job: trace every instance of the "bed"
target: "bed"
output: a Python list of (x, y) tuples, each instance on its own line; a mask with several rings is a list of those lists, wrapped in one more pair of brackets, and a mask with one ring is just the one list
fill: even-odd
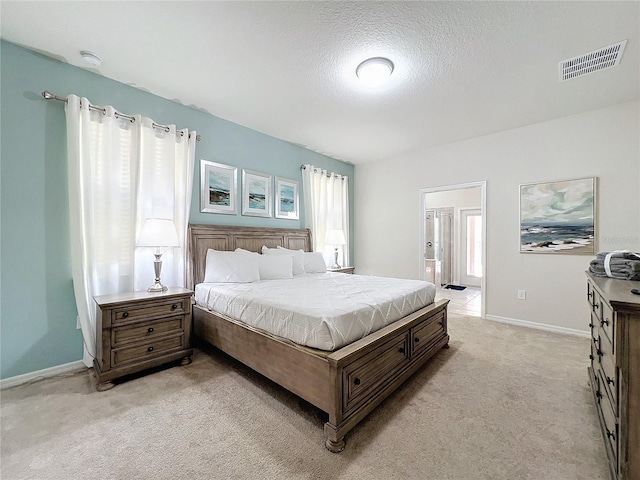
[[(325, 351), (300, 345), (220, 313), (209, 311), (206, 307), (196, 304), (193, 309), (193, 331), (194, 335), (221, 350), (327, 413), (329, 418), (324, 427), (325, 447), (332, 452), (341, 452), (345, 446), (345, 435), (378, 405), (442, 348), (448, 347), (447, 320), (447, 300), (441, 300), (421, 308), (354, 342), (333, 351)], [(189, 259), (187, 267), (187, 287), (193, 290), (205, 278), (205, 261), (208, 249), (232, 251), (238, 248), (259, 253), (263, 245), (270, 248), (282, 247), (294, 250), (310, 251), (311, 233), (306, 229), (280, 229), (249, 227), (231, 227), (208, 225), (189, 225)]]

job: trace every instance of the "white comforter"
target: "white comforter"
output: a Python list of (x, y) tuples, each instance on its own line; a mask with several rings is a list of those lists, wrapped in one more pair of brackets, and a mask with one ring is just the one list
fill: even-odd
[(424, 281), (335, 273), (309, 274), (281, 280), (269, 280), (250, 283), (204, 283), (196, 285), (195, 298), (198, 305), (251, 325), (273, 334), (313, 348), (332, 351), (363, 337), (433, 302), (435, 295), (435, 285)]

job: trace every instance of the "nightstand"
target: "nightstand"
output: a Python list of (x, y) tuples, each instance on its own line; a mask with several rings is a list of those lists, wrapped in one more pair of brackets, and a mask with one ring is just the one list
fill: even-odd
[(340, 273), (353, 274), (355, 267), (349, 267), (346, 266), (335, 269), (330, 269), (332, 268), (327, 269), (328, 272), (335, 272)]
[(113, 380), (123, 376), (174, 361), (182, 359), (181, 365), (188, 365), (193, 352), (190, 346), (191, 316), (191, 299), (192, 291), (178, 287), (162, 292), (136, 292), (97, 296), (94, 299), (99, 309), (97, 315), (96, 357), (94, 361), (94, 367), (98, 382), (97, 391), (103, 391), (114, 387)]

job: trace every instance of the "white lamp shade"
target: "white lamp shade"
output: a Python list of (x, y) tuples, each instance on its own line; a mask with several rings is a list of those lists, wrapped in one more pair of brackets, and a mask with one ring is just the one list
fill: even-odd
[(179, 240), (177, 234), (173, 220), (164, 218), (147, 218), (143, 225), (142, 231), (137, 242), (137, 246), (144, 247), (175, 247), (180, 246)]
[(366, 60), (359, 64), (356, 70), (356, 74), (359, 79), (365, 86), (372, 87), (378, 87), (385, 83), (393, 71), (394, 67), (393, 63), (389, 59), (380, 57), (374, 57)]
[(325, 243), (331, 245), (342, 245), (346, 244), (345, 236), (342, 230), (329, 230), (326, 235)]

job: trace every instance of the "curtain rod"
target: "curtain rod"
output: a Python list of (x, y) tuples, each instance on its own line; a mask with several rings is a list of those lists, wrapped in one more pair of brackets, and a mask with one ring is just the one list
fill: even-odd
[[(67, 103), (67, 99), (53, 94), (46, 90), (41, 93), (43, 97), (48, 100), (55, 100)], [(128, 120), (133, 123), (135, 122), (135, 117), (127, 115), (117, 112), (115, 112), (115, 118), (123, 118)], [(152, 123), (152, 127), (164, 130), (164, 131), (169, 133), (170, 129), (168, 126)], [(89, 110), (99, 111), (103, 113), (107, 113), (105, 109), (91, 105), (89, 105)], [(197, 142), (201, 140), (201, 136), (199, 133), (196, 137)], [(182, 132), (180, 132), (180, 136), (184, 136)]]
[[(330, 172), (332, 173), (327, 172), (326, 176), (327, 178), (331, 178), (333, 176), (340, 177), (341, 180), (343, 180), (348, 177), (347, 176), (335, 173), (336, 172)], [(300, 167), (301, 170), (305, 170), (307, 168), (306, 165), (302, 164)], [(312, 167), (316, 170), (314, 171), (321, 171), (322, 169), (316, 167)]]

